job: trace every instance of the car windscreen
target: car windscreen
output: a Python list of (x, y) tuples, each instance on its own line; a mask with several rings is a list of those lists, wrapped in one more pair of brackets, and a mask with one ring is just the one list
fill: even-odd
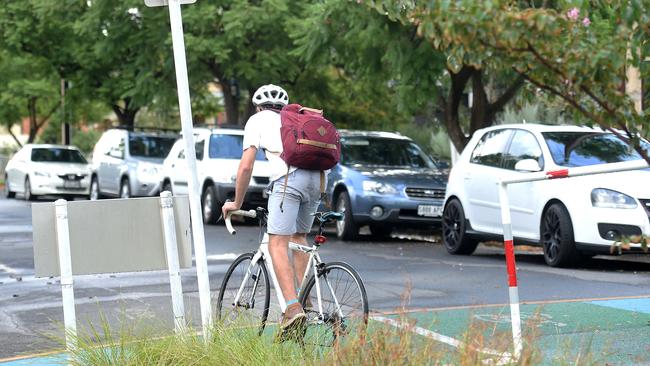
[(129, 152), (131, 156), (158, 158), (166, 158), (176, 139), (175, 137), (159, 136), (147, 136), (129, 135)]
[[(551, 153), (553, 160), (557, 165), (569, 167), (577, 167), (608, 163), (612, 163), (642, 159), (639, 153), (630, 147), (627, 142), (620, 139), (612, 133), (588, 132), (544, 132), (542, 134)], [(650, 146), (647, 142), (643, 141), (642, 146), (646, 151), (650, 151)]]
[(31, 160), (35, 162), (54, 162), (73, 163), (86, 164), (87, 162), (83, 156), (78, 150), (61, 148), (34, 148), (31, 152)]
[(341, 162), (343, 165), (356, 166), (377, 166), (403, 168), (405, 167), (416, 168), (435, 168), (435, 164), (431, 160), (416, 144), (410, 141), (397, 139), (376, 137), (343, 137), (341, 140)]
[[(241, 159), (243, 151), (243, 135), (213, 134), (210, 138), (209, 158), (214, 159)], [(256, 156), (256, 160), (265, 160), (265, 156), (262, 149), (258, 149)]]

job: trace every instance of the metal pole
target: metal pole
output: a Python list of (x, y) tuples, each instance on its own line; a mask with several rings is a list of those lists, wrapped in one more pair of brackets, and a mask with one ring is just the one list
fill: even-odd
[(77, 336), (73, 281), (70, 244), (67, 208), (67, 201), (59, 198), (55, 203), (56, 226), (61, 288), (62, 288), (62, 296), (64, 316), (65, 335), (67, 350), (72, 352), (76, 347), (76, 340)]
[(515, 360), (519, 359), (523, 347), (521, 331), (521, 321), (518, 290), (517, 284), (516, 267), (514, 251), (512, 227), (509, 206), (509, 200), (507, 194), (507, 184), (499, 182), (498, 185), (501, 212), (503, 228), (504, 244), (508, 277), (509, 295), (510, 302), (511, 322), (513, 338)]
[(178, 252), (175, 221), (174, 215), (172, 193), (165, 191), (160, 194), (161, 200), (161, 217), (163, 226), (165, 247), (169, 273), (175, 329), (176, 333), (180, 335), (186, 326), (184, 313), (185, 314)]
[(196, 167), (196, 159), (193, 132), (189, 87), (186, 65), (185, 48), (183, 36), (183, 29), (180, 2), (179, 0), (170, 0), (168, 5), (169, 9), (178, 94), (180, 115), (181, 119), (183, 138), (185, 142), (185, 157), (189, 172), (189, 200), (198, 283), (198, 287), (204, 340), (206, 343), (210, 338), (210, 331), (212, 327), (212, 308), (210, 302), (210, 293), (204, 232), (201, 210), (199, 185)]

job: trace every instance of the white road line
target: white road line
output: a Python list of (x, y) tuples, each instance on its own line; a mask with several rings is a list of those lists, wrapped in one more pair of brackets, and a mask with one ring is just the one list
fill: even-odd
[[(446, 344), (456, 348), (466, 347), (464, 343), (458, 340), (432, 331), (421, 327), (415, 326), (397, 321), (397, 320), (380, 316), (372, 316), (370, 319), (391, 325), (397, 328), (409, 330), (415, 333)], [(488, 355), (500, 357), (495, 365), (504, 365), (512, 362), (513, 361), (511, 353), (505, 352), (501, 352), (490, 349), (485, 348), (477, 350), (480, 352)]]
[(11, 267), (7, 266), (3, 264), (0, 264), (0, 272), (4, 272), (10, 274), (18, 274), (19, 272), (15, 269)]
[(237, 254), (231, 253), (227, 253), (225, 254), (209, 255), (207, 256), (207, 260), (215, 261), (224, 260), (233, 260), (237, 258), (238, 256)]

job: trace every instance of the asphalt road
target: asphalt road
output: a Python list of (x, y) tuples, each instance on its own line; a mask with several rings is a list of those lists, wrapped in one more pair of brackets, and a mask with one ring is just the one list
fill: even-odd
[[(360, 272), (366, 286), (371, 310), (375, 312), (391, 312), (401, 309), (443, 309), (451, 307), (509, 303), (504, 254), (500, 247), (481, 245), (473, 256), (450, 256), (436, 239), (439, 232), (434, 230), (427, 232), (395, 232), (391, 238), (381, 240), (369, 236), (356, 243), (337, 242), (333, 237), (320, 249), (324, 261), (346, 261)], [(56, 278), (35, 278), (34, 273), (30, 203), (24, 201), (0, 199), (0, 360), (19, 355), (40, 352), (61, 347), (63, 317), (60, 286)], [(650, 264), (646, 256), (596, 257), (575, 269), (557, 269), (546, 266), (539, 250), (518, 248), (516, 255), (519, 281), (519, 294), (522, 302), (542, 302), (562, 300), (650, 296)], [(75, 293), (77, 317), (80, 330), (101, 324), (100, 318), (106, 319), (113, 329), (133, 327), (167, 331), (171, 329), (171, 303), (167, 273), (158, 271), (80, 276), (75, 277)], [(238, 226), (238, 236), (231, 237), (222, 226), (207, 226), (205, 230), (211, 287), (216, 293), (228, 265), (238, 254), (256, 249), (259, 232), (257, 226)], [(188, 317), (198, 328), (200, 321), (195, 268), (182, 271), (183, 289)]]

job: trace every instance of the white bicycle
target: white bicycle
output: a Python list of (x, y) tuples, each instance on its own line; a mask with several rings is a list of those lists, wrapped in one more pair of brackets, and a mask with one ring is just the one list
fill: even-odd
[[(314, 214), (319, 227), (318, 232), (311, 247), (290, 242), (290, 249), (310, 254), (308, 265), (301, 283), (298, 299), (304, 308), (307, 320), (301, 342), (328, 346), (352, 331), (365, 329), (368, 319), (368, 303), (366, 291), (360, 276), (349, 264), (342, 262), (323, 263), (317, 249), (328, 240), (323, 235), (323, 227), (327, 222), (344, 219), (344, 214), (336, 212), (318, 212)], [(225, 221), (227, 229), (234, 235), (235, 231), (231, 223), (231, 215), (239, 215), (258, 219), (260, 227), (260, 246), (257, 251), (243, 254), (236, 259), (227, 270), (220, 289), (217, 304), (217, 317), (223, 324), (248, 327), (259, 327), (259, 335), (263, 333), (269, 315), (271, 291), (270, 283), (273, 284), (279, 305), (282, 312), (286, 310), (286, 303), (279, 286), (268, 249), (268, 235), (265, 231), (267, 212), (264, 208), (248, 211), (239, 210), (229, 213)]]

